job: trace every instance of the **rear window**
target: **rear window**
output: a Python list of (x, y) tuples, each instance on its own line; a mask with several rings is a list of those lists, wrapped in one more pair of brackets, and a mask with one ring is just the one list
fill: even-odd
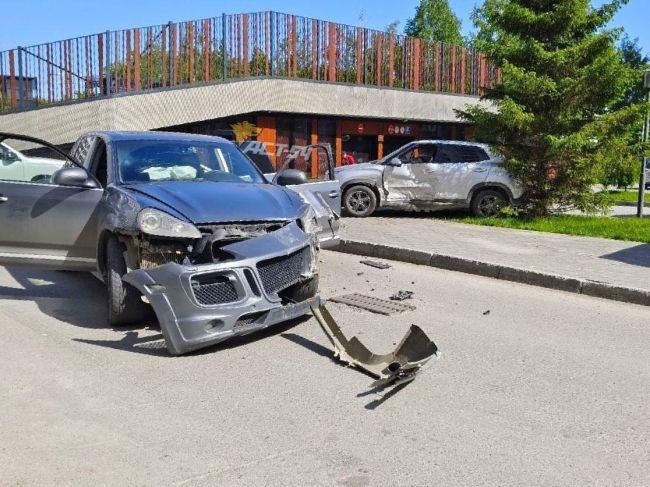
[(441, 144), (438, 148), (437, 156), (436, 158), (437, 162), (466, 163), (486, 161), (490, 159), (487, 153), (481, 148), (476, 146), (464, 145)]

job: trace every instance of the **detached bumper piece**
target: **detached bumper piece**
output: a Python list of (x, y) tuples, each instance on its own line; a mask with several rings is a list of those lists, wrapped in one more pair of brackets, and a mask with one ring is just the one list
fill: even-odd
[(369, 350), (355, 337), (347, 339), (336, 322), (323, 304), (312, 306), (312, 312), (321, 327), (333, 346), (335, 355), (341, 360), (359, 368), (374, 376), (377, 380), (372, 386), (378, 388), (403, 384), (412, 381), (432, 357), (437, 356), (438, 348), (418, 326), (413, 325), (393, 352), (382, 355), (375, 354)]

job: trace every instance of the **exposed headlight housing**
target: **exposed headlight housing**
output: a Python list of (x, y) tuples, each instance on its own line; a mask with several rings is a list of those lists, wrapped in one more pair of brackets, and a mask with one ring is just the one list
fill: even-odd
[(198, 229), (190, 223), (178, 219), (162, 211), (152, 208), (145, 208), (139, 212), (137, 219), (139, 229), (144, 233), (151, 235), (163, 237), (182, 238), (188, 238), (193, 239), (200, 238), (202, 235)]
[(310, 234), (315, 234), (323, 230), (318, 222), (316, 213), (311, 205), (307, 205), (307, 208), (304, 214), (300, 217), (299, 221), (302, 228), (305, 233)]

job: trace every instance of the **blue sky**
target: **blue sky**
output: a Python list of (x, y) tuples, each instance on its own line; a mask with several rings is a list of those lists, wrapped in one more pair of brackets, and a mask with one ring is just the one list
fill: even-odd
[[(111, 0), (102, 2), (83, 0), (24, 0), (20, 1), (6, 1), (2, 8), (0, 31), (0, 50), (29, 45), (111, 30), (159, 24), (169, 21), (189, 20), (216, 16), (222, 13), (236, 13), (272, 10), (373, 28), (382, 29), (395, 20), (400, 20), (400, 31), (404, 26), (406, 19), (412, 15), (418, 0), (332, 0), (313, 2), (282, 0), (253, 1), (249, 0), (224, 1), (208, 0)], [(629, 4), (623, 8), (612, 25), (624, 27), (633, 39), (638, 37), (646, 52), (650, 52), (650, 0), (630, 0)], [(451, 5), (462, 20), (465, 33), (469, 32), (472, 27), (469, 15), (473, 6), (480, 0), (450, 0)], [(603, 0), (594, 0), (594, 4), (600, 4)]]

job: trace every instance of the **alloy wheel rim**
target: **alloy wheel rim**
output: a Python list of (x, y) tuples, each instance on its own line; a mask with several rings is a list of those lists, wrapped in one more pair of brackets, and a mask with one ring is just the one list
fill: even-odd
[(366, 192), (362, 191), (355, 191), (350, 195), (348, 199), (349, 205), (353, 212), (357, 213), (361, 213), (365, 211), (369, 208), (371, 202), (370, 197)]
[(503, 205), (503, 200), (496, 196), (486, 196), (480, 200), (478, 207), (481, 214), (488, 217), (498, 216)]

